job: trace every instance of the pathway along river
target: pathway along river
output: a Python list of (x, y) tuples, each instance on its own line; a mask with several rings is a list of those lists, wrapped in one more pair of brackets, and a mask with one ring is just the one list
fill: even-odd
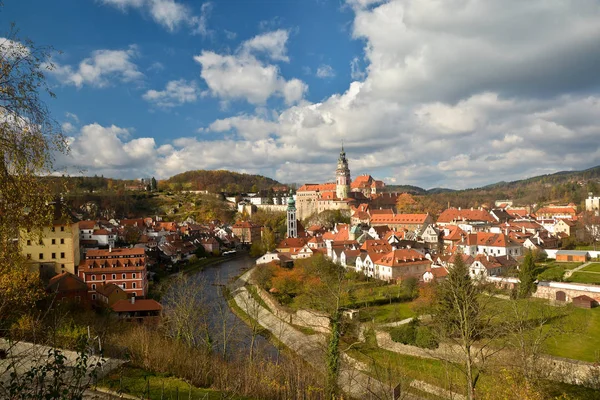
[[(209, 332), (215, 350), (222, 353), (225, 346), (228, 357), (248, 357), (252, 340), (252, 329), (247, 325), (231, 311), (223, 294), (223, 286), (231, 283), (244, 272), (254, 266), (254, 260), (247, 256), (240, 256), (213, 266), (208, 267), (191, 275), (192, 280), (196, 282), (203, 282), (206, 290), (205, 296), (206, 304), (209, 310), (208, 319)], [(259, 335), (255, 339), (254, 354), (275, 360), (279, 355), (278, 349), (265, 338)]]

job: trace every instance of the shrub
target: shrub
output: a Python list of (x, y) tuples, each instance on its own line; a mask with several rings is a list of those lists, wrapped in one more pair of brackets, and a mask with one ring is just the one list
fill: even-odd
[(419, 326), (416, 328), (415, 341), (415, 345), (421, 348), (434, 349), (438, 348), (439, 344), (437, 339), (430, 328), (426, 326)]
[(407, 345), (415, 345), (416, 333), (417, 328), (418, 324), (417, 320), (413, 320), (407, 324), (401, 325), (395, 328), (390, 331), (390, 336), (393, 341)]

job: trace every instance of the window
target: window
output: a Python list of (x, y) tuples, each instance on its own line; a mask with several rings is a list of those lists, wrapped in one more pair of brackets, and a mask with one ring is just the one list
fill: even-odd
[(53, 232), (55, 232), (55, 227), (52, 227), (51, 230)]
[(92, 281), (95, 281), (96, 279), (96, 275), (92, 275), (91, 278)]
[(61, 264), (61, 269), (64, 269), (65, 268), (65, 264)]
[(96, 300), (96, 294), (92, 294), (92, 300)]
[(43, 253), (39, 253), (39, 258), (41, 261), (44, 257)]
[(132, 284), (132, 288), (136, 289), (134, 288), (136, 288), (136, 284), (134, 281)]
[(126, 289), (126, 283), (122, 283), (122, 288), (125, 289)]
[(52, 259), (56, 259), (56, 253), (51, 253), (51, 257)]
[(112, 279), (115, 280), (116, 278), (116, 274), (112, 274)]
[(31, 244), (31, 240), (27, 240), (27, 245), (30, 246)]
[(63, 238), (60, 239), (60, 244), (64, 244), (65, 243)]
[(136, 279), (136, 275), (134, 272), (132, 275), (133, 280), (134, 279)]
[(64, 226), (61, 226), (61, 232), (64, 232)]
[(122, 275), (122, 279), (126, 279), (126, 275), (124, 272)]
[(96, 284), (92, 284), (92, 290), (96, 290)]
[(56, 239), (52, 239), (51, 241), (52, 245), (55, 245), (56, 243)]
[(30, 260), (32, 255), (31, 255), (29, 252), (26, 256), (28, 260)]
[(62, 251), (60, 256), (63, 260), (65, 257), (65, 253), (63, 252)]
[(106, 275), (104, 274), (102, 274), (102, 280), (105, 281), (106, 279)]
[(39, 245), (42, 245), (43, 247), (44, 243), (42, 239), (41, 238), (39, 241)]

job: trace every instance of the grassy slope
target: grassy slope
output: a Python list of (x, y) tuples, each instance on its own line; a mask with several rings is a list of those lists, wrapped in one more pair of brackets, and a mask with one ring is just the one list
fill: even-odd
[(581, 270), (581, 271), (590, 272), (600, 272), (600, 263), (592, 263)]
[[(179, 398), (188, 398), (197, 399), (216, 400), (225, 398), (242, 400), (247, 398), (239, 396), (234, 396), (221, 392), (208, 389), (201, 389), (192, 386), (180, 379), (160, 374), (155, 374), (138, 368), (124, 367), (122, 370), (122, 377), (117, 370), (110, 374), (97, 385), (100, 387), (104, 387), (116, 392), (126, 393), (135, 396), (153, 400)], [(148, 387), (150, 391), (150, 396), (147, 395)]]
[(567, 280), (570, 282), (588, 284), (600, 284), (600, 274), (596, 273), (576, 272)]

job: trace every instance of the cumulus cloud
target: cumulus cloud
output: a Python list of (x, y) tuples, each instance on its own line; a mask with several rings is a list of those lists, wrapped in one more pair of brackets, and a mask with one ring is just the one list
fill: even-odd
[(149, 90), (142, 96), (145, 100), (150, 102), (159, 107), (165, 108), (169, 108), (188, 103), (195, 102), (198, 97), (198, 89), (196, 84), (193, 80), (189, 82), (183, 79), (168, 82), (164, 90), (160, 91), (154, 90)]
[(329, 65), (325, 64), (323, 64), (318, 67), (316, 74), (316, 76), (323, 79), (324, 78), (330, 78), (335, 76), (335, 72), (333, 68)]
[(244, 99), (253, 104), (264, 104), (270, 96), (277, 95), (284, 98), (286, 104), (290, 105), (296, 103), (302, 99), (308, 88), (305, 83), (297, 79), (287, 80), (281, 76), (278, 66), (260, 61), (255, 55), (264, 53), (274, 60), (287, 61), (285, 45), (288, 37), (287, 31), (279, 30), (254, 37), (241, 44), (237, 51), (231, 55), (224, 55), (211, 51), (204, 51), (193, 59), (202, 66), (201, 76), (205, 81), (212, 95), (225, 100)]
[(364, 69), (357, 58), (350, 64), (353, 81), (345, 92), (334, 94), (317, 103), (301, 100), (306, 90), (304, 82), (283, 79), (277, 66), (262, 61), (257, 57), (288, 54), (267, 52), (266, 46), (242, 46), (230, 55), (205, 51), (194, 59), (202, 65), (202, 75), (211, 93), (222, 100), (245, 99), (254, 104), (263, 104), (273, 94), (288, 100), (290, 106), (275, 113), (264, 110), (217, 120), (203, 129), (203, 133), (222, 135), (214, 137), (187, 138), (164, 144), (147, 157), (149, 166), (161, 177), (196, 168), (224, 168), (259, 172), (287, 182), (333, 181), (338, 150), (343, 139), (353, 176), (364, 173), (426, 187), (470, 187), (568, 169), (581, 169), (600, 164), (600, 77), (595, 69), (600, 63), (600, 11), (592, 0), (584, 0), (576, 5), (536, 0), (525, 2), (500, 0), (444, 2), (425, 0), (350, 0), (349, 4), (354, 12), (353, 37), (364, 41)]
[(208, 2), (203, 3), (201, 7), (201, 11), (199, 15), (194, 15), (190, 7), (174, 0), (100, 0), (103, 4), (115, 7), (124, 12), (133, 9), (147, 14), (157, 23), (161, 25), (170, 32), (175, 32), (181, 25), (186, 25), (192, 29), (192, 33), (204, 36), (210, 35), (211, 31), (208, 28), (208, 18), (212, 9), (212, 3)]
[(280, 61), (289, 62), (289, 58), (286, 54), (287, 51), (286, 46), (289, 35), (287, 30), (280, 29), (278, 30), (258, 35), (244, 42), (241, 46), (241, 52), (245, 54), (256, 53), (264, 53), (273, 60)]
[(97, 50), (92, 52), (91, 56), (85, 59), (76, 67), (68, 65), (55, 64), (55, 69), (50, 71), (62, 84), (69, 85), (73, 85), (79, 88), (85, 85), (96, 87), (104, 87), (112, 85), (117, 81), (124, 82), (130, 82), (142, 79), (144, 76), (139, 70), (137, 66), (132, 60), (139, 54), (136, 46), (132, 45), (126, 50)]

